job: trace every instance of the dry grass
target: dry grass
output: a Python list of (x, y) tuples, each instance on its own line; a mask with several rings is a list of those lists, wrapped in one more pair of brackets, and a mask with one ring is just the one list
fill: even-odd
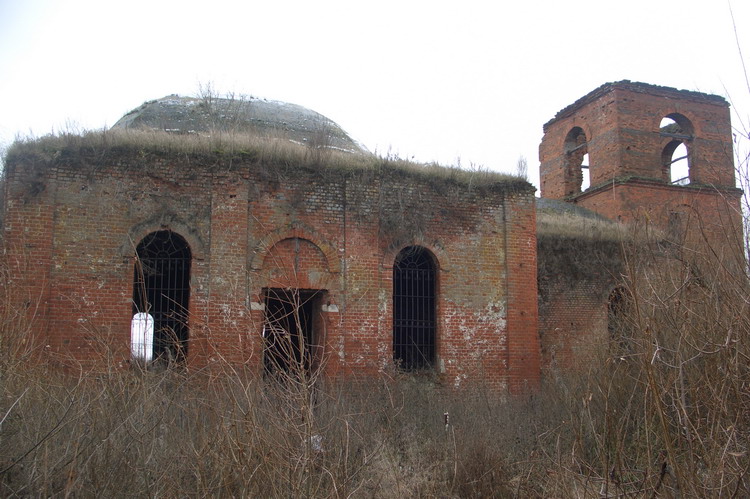
[(162, 131), (121, 129), (53, 134), (38, 138), (19, 139), (7, 149), (5, 160), (6, 165), (21, 165), (28, 169), (45, 169), (57, 164), (73, 166), (81, 162), (97, 162), (101, 164), (130, 155), (140, 157), (151, 155), (174, 158), (189, 158), (195, 162), (227, 169), (260, 165), (305, 169), (313, 168), (322, 173), (347, 175), (375, 171), (391, 175), (399, 175), (433, 183), (479, 190), (494, 189), (517, 191), (530, 191), (534, 189), (524, 179), (480, 168), (464, 169), (457, 166), (443, 166), (436, 163), (423, 164), (407, 161), (394, 156), (382, 157), (365, 153), (359, 154), (344, 152), (328, 147), (324, 135), (306, 146), (283, 139), (246, 133), (219, 131), (208, 134), (174, 134)]
[[(744, 497), (750, 494), (750, 290), (745, 272), (727, 266), (711, 248), (681, 252), (665, 249), (657, 234), (645, 227), (618, 243), (624, 262), (619, 283), (630, 298), (612, 324), (611, 342), (585, 374), (550, 380), (538, 392), (515, 398), (473, 387), (454, 393), (429, 380), (406, 376), (347, 385), (332, 385), (294, 375), (281, 383), (227, 366), (211, 373), (171, 370), (156, 372), (106, 366), (101, 372), (78, 376), (50, 368), (27, 340), (34, 304), (22, 311), (0, 304), (0, 493), (5, 496), (121, 496), (406, 497)], [(46, 138), (15, 144), (8, 157), (15, 162), (38, 156), (52, 162), (60, 151), (116, 150), (168, 152), (169, 135), (147, 149), (140, 140), (131, 147), (103, 131), (83, 136)], [(212, 147), (188, 154), (241, 155), (240, 149), (215, 151)], [(564, 223), (539, 229), (554, 238)], [(381, 165), (391, 160), (363, 158), (351, 160)], [(579, 236), (590, 229), (573, 226), (566, 231)], [(5, 278), (21, 269), (6, 269)], [(93, 144), (111, 140), (105, 148)]]
[[(315, 391), (310, 414), (300, 409), (301, 393), (291, 394), (277, 383), (230, 371), (214, 376), (176, 372), (111, 371), (95, 377), (75, 378), (42, 369), (4, 371), (0, 465), (0, 490), (4, 496), (36, 495), (137, 496), (205, 496), (323, 497), (504, 496), (521, 486), (530, 487), (511, 462), (522, 457), (511, 450), (534, 434), (526, 419), (503, 416), (508, 406), (499, 400), (475, 395), (468, 407), (464, 401), (470, 393), (450, 394), (427, 384), (410, 381), (351, 386)], [(450, 413), (451, 423), (446, 430), (443, 413)]]
[(750, 320), (747, 282), (744, 276), (728, 275), (709, 255), (694, 252), (690, 261), (675, 259), (661, 251), (658, 239), (651, 244), (625, 245), (624, 287), (631, 298), (613, 323), (612, 342), (585, 374), (547, 381), (543, 389), (519, 398), (491, 392), (478, 385), (458, 392), (441, 387), (433, 378), (404, 375), (352, 384), (325, 384), (317, 372), (294, 371), (285, 379), (262, 377), (229, 366), (209, 372), (109, 368), (80, 377), (28, 361), (24, 321), (6, 309), (0, 345), (0, 493), (6, 496), (71, 495), (329, 497), (667, 497), (744, 496), (750, 493)]
[(708, 256), (687, 261), (669, 257), (655, 244), (625, 246), (624, 287), (631, 298), (613, 325), (612, 342), (586, 374), (551, 380), (540, 391), (516, 398), (474, 387), (457, 392), (442, 387), (432, 379), (405, 375), (351, 384), (325, 384), (316, 374), (293, 373), (286, 379), (264, 378), (229, 366), (209, 372), (108, 367), (81, 377), (30, 361), (26, 315), (5, 309), (0, 336), (0, 491), (4, 496), (148, 496), (381, 497), (662, 497), (744, 496), (750, 493), (750, 319), (747, 282), (744, 276), (729, 275)]
[(620, 242), (629, 236), (628, 230), (622, 225), (600, 217), (585, 216), (576, 212), (566, 211), (560, 211), (553, 208), (540, 208), (537, 213), (537, 233), (539, 237), (543, 237), (563, 239), (574, 239), (588, 241), (594, 240)]

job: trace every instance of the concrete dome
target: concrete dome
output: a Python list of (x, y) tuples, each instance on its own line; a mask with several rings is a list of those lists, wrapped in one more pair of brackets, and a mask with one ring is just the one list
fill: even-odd
[(302, 144), (317, 144), (352, 153), (366, 152), (366, 149), (355, 141), (333, 121), (314, 111), (295, 104), (249, 97), (243, 98), (228, 98), (208, 97), (200, 98), (171, 95), (162, 98), (146, 102), (122, 117), (112, 128), (154, 129), (177, 133), (209, 133), (213, 131), (249, 133), (257, 136), (286, 139)]

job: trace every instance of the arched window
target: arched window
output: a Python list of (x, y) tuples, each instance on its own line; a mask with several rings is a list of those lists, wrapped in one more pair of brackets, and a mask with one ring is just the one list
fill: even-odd
[(407, 370), (426, 368), (434, 365), (436, 354), (436, 268), (434, 260), (429, 251), (419, 246), (411, 246), (402, 250), (395, 259), (393, 270), (393, 350), (394, 362), (400, 367)]
[(690, 183), (690, 156), (689, 145), (693, 138), (693, 125), (684, 115), (673, 113), (662, 118), (660, 125), (660, 136), (670, 139), (661, 153), (662, 178), (669, 183), (680, 185), (686, 185)]
[[(131, 348), (134, 357), (146, 360), (183, 361), (187, 352), (188, 329), (187, 325), (190, 287), (191, 250), (185, 240), (177, 234), (167, 229), (148, 234), (137, 246), (134, 273), (133, 308), (133, 322), (131, 328), (132, 343)], [(144, 348), (151, 348), (152, 352), (145, 352)]]
[(567, 175), (570, 182), (567, 190), (566, 195), (570, 195), (577, 194), (587, 189), (590, 185), (590, 175), (589, 160), (586, 135), (582, 128), (578, 127), (573, 127), (566, 137), (564, 146), (566, 155), (566, 164)]

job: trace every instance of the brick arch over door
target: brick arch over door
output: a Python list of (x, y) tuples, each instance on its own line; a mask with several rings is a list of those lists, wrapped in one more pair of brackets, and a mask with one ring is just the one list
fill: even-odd
[(330, 287), (331, 274), (328, 258), (317, 245), (308, 239), (296, 237), (290, 237), (278, 241), (266, 252), (261, 271), (264, 287), (279, 288), (318, 289), (326, 289)]
[(281, 229), (271, 232), (262, 238), (257, 244), (250, 257), (249, 268), (253, 271), (262, 271), (269, 252), (275, 245), (284, 240), (295, 239), (306, 240), (318, 248), (320, 252), (324, 255), (327, 263), (327, 270), (332, 273), (338, 274), (341, 270), (341, 265), (335, 247), (314, 231), (306, 228), (298, 227)]

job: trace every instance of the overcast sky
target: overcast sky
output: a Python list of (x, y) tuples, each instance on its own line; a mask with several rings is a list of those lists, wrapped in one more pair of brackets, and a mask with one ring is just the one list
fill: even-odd
[(144, 101), (172, 94), (195, 95), (200, 84), (211, 83), (216, 90), (297, 103), (330, 117), (372, 151), (418, 160), (483, 167), (512, 172), (520, 155), (529, 161), (531, 181), (538, 182), (538, 148), (544, 124), (559, 110), (605, 82), (626, 79), (722, 95), (730, 98), (746, 125), (750, 114), (750, 93), (744, 77), (729, 9), (733, 9), (741, 46), (750, 67), (750, 1), (746, 0), (609, 0), (483, 2), (384, 0), (376, 2), (267, 0), (262, 2), (134, 0), (114, 3), (101, 0), (0, 0), (0, 147), (8, 145), (15, 136), (42, 135), (62, 128), (97, 129), (109, 126)]

